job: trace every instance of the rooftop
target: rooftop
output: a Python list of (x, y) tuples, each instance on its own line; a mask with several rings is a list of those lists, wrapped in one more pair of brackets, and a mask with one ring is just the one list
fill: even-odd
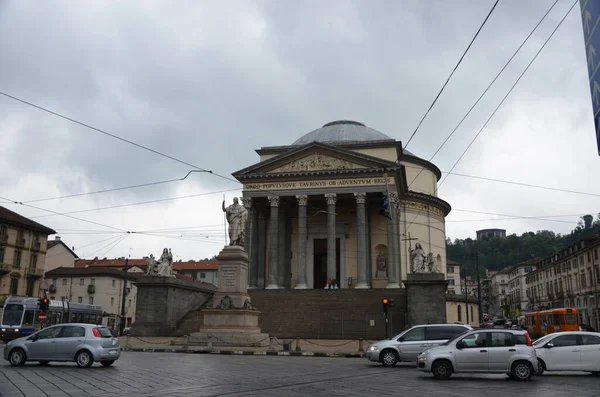
[(6, 208), (0, 205), (0, 223), (6, 223), (22, 227), (43, 233), (47, 235), (56, 234), (56, 231), (21, 215)]

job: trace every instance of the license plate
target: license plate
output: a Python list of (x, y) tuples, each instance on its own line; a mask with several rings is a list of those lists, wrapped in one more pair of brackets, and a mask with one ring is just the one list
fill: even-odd
[(111, 350), (110, 349), (109, 354), (114, 355), (118, 353), (118, 351), (116, 350)]

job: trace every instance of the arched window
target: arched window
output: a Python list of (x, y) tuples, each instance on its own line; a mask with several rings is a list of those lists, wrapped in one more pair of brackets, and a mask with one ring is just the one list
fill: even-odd
[(462, 309), (461, 305), (458, 305), (457, 310), (458, 317), (458, 321), (461, 322), (462, 320)]

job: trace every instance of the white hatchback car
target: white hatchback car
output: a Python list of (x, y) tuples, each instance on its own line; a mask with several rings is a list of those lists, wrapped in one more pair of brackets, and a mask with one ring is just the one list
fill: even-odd
[(522, 330), (480, 329), (466, 333), (450, 340), (443, 345), (423, 351), (417, 358), (417, 366), (419, 370), (433, 374), (436, 379), (449, 379), (453, 373), (505, 373), (515, 380), (529, 380), (538, 370), (538, 363), (534, 348), (527, 332)]
[(537, 340), (533, 345), (536, 350), (536, 355), (539, 362), (539, 367), (538, 374), (540, 375), (545, 371), (581, 371), (590, 372), (598, 377), (600, 374), (600, 333), (592, 332), (570, 331), (572, 332), (558, 332), (547, 335)]

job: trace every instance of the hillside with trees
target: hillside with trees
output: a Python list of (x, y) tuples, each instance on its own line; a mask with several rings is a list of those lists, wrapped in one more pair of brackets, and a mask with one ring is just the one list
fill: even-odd
[(511, 265), (537, 257), (545, 257), (550, 256), (560, 249), (575, 243), (586, 237), (592, 236), (600, 232), (600, 214), (595, 218), (591, 215), (583, 215), (577, 225), (569, 234), (561, 235), (548, 230), (542, 230), (535, 232), (527, 232), (519, 236), (515, 234), (510, 235), (505, 238), (499, 238), (495, 237), (478, 241), (470, 238), (452, 240), (448, 238), (446, 244), (446, 250), (447, 258), (462, 263), (461, 272), (462, 276), (475, 275), (476, 252), (478, 253), (480, 266), (484, 267), (490, 270), (499, 270)]

